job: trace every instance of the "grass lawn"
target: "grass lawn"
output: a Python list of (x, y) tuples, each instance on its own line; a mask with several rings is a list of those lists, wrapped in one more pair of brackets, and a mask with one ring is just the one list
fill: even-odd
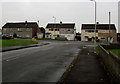
[(33, 44), (37, 44), (38, 42), (29, 41), (23, 40), (1, 40), (0, 38), (0, 47), (4, 47), (17, 46), (26, 45)]
[(111, 49), (107, 50), (110, 51), (120, 57), (120, 49)]

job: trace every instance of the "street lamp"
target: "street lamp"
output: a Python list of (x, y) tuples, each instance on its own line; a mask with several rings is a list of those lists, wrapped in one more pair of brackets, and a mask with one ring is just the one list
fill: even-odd
[(94, 31), (95, 37), (94, 46), (94, 50), (96, 47), (96, 27), (97, 29), (96, 21), (97, 11), (96, 13), (97, 5), (95, 0), (89, 0), (92, 1), (95, 3), (95, 30)]
[(55, 36), (55, 29), (56, 17), (53, 16), (54, 22), (54, 26), (53, 30), (54, 32), (54, 38)]
[(56, 23), (56, 17), (53, 16), (54, 19), (54, 23)]
[(111, 22), (111, 12), (109, 12), (109, 34), (108, 38), (109, 36), (108, 41), (109, 45), (110, 43), (110, 38), (111, 38), (110, 34), (110, 30), (111, 24), (110, 26)]

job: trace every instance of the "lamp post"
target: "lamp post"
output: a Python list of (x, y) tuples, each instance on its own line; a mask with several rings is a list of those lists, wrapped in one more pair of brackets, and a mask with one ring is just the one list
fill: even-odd
[(93, 37), (95, 37), (94, 44), (94, 50), (96, 47), (96, 31), (97, 25), (96, 24), (96, 20), (97, 16), (96, 18), (97, 14), (96, 9), (97, 9), (97, 5), (95, 0), (89, 0), (92, 1), (95, 3), (95, 27), (94, 32), (95, 36)]
[(110, 33), (110, 29), (111, 17), (111, 12), (109, 12), (109, 35), (108, 42), (110, 45), (110, 37), (111, 39)]
[[(54, 25), (56, 22), (56, 17), (53, 16), (54, 21)], [(55, 29), (55, 24), (54, 27)]]
[(55, 29), (56, 25), (55, 27), (56, 19), (57, 18), (53, 16), (54, 22), (54, 29), (53, 27), (54, 35), (54, 39), (55, 37)]

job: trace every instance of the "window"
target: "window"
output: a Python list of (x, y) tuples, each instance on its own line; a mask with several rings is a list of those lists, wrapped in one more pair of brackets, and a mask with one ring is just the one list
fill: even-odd
[[(95, 30), (85, 30), (85, 32), (93, 33)], [(98, 32), (98, 30), (95, 31)]]
[(70, 29), (67, 30), (70, 31)]
[(102, 35), (101, 39), (105, 39), (104, 35), (103, 37)]
[(30, 35), (26, 35), (26, 37), (30, 37)]
[(101, 33), (106, 33), (106, 30), (101, 30)]
[(85, 30), (85, 32), (89, 32), (89, 30)]
[(30, 31), (30, 28), (27, 28), (26, 31)]
[(49, 29), (49, 31), (53, 31), (53, 29)]
[(59, 29), (55, 29), (55, 31), (59, 31)]
[(22, 31), (21, 28), (18, 28), (18, 31)]

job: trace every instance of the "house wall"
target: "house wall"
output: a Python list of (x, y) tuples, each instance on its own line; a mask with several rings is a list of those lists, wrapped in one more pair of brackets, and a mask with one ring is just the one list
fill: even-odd
[(49, 28), (44, 30), (47, 32), (45, 33), (51, 33), (51, 39), (55, 39), (57, 36), (58, 35), (61, 33), (58, 31), (50, 31)]
[(44, 30), (46, 30), (46, 33), (51, 33), (51, 39), (54, 39), (59, 35), (63, 37), (65, 37), (69, 40), (74, 40), (75, 36), (75, 35), (76, 31), (75, 33), (74, 29), (66, 28), (56, 28), (60, 30), (58, 31), (54, 31), (54, 30), (52, 31), (48, 30), (52, 28), (48, 28)]
[(39, 29), (38, 25), (33, 28), (32, 29), (32, 37), (36, 36), (37, 34), (41, 33)]
[(33, 34), (32, 29), (33, 28), (3, 28), (3, 32), (1, 33), (9, 35), (14, 35), (16, 33), (18, 36), (23, 37), (32, 37), (32, 32)]
[(116, 30), (110, 30), (110, 34), (109, 34), (109, 30), (103, 30), (105, 31), (101, 30), (98, 30), (98, 39), (102, 40), (101, 37), (105, 37), (104, 41), (105, 40), (108, 40), (109, 35), (111, 35), (109, 36), (113, 38), (113, 42), (117, 42), (117, 35)]
[(43, 38), (43, 33), (36, 35), (39, 37), (37, 38), (41, 38), (39, 39)]
[(75, 33), (76, 35), (75, 29), (69, 28), (61, 28), (60, 31), (60, 36), (68, 38), (66, 39), (69, 40), (74, 40), (75, 38)]
[(66, 28), (61, 28), (60, 30), (60, 34), (74, 34), (74, 29)]
[[(81, 30), (81, 41), (88, 41), (88, 39), (84, 37), (86, 37), (91, 38), (95, 36), (95, 33), (93, 32), (85, 32), (85, 30)], [(98, 37), (98, 33), (96, 33), (96, 37)]]
[(75, 35), (73, 34), (60, 34), (60, 37), (66, 37), (68, 41), (69, 40), (74, 40), (75, 39)]
[[(107, 41), (109, 36), (109, 30), (98, 30), (98, 33), (96, 33), (96, 38), (97, 36), (99, 40), (103, 40)], [(81, 41), (88, 41), (88, 39), (84, 37), (92, 38), (90, 37), (94, 37), (95, 33), (93, 32), (85, 32), (85, 30), (81, 30)], [(117, 37), (116, 30), (110, 30), (111, 33), (110, 34), (111, 37), (113, 37), (113, 42), (117, 42)], [(104, 37), (105, 37), (105, 39), (100, 39)]]

